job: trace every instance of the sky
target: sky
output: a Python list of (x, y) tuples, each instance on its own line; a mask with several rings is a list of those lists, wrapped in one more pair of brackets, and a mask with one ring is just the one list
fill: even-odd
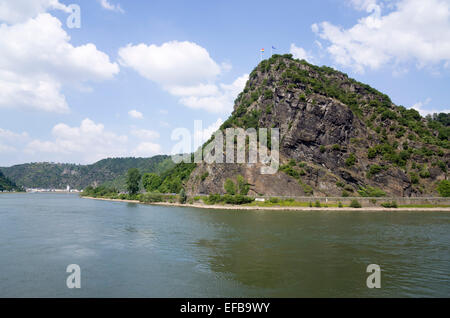
[(292, 1), (236, 0), (192, 1), (70, 0), (0, 0), (0, 166), (42, 161), (89, 164), (108, 157), (148, 157), (158, 154), (170, 154), (177, 141), (171, 137), (175, 128), (188, 128), (194, 135), (194, 120), (202, 120), (202, 130), (198, 133), (205, 141), (232, 112), (234, 99), (244, 87), (249, 74), (261, 60), (260, 49), (265, 48), (263, 58), (269, 58), (271, 53), (289, 54), (314, 64), (330, 66), (389, 95), (395, 104), (419, 110), (422, 115), (437, 112), (450, 112), (450, 0), (346, 0)]

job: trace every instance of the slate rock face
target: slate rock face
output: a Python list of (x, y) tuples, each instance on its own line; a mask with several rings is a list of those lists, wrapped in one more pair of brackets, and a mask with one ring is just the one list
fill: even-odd
[[(280, 151), (281, 169), (273, 175), (261, 175), (260, 164), (199, 164), (186, 183), (186, 189), (189, 195), (202, 194), (225, 193), (224, 184), (226, 179), (236, 180), (237, 175), (243, 176), (250, 186), (250, 194), (277, 196), (341, 196), (344, 191), (351, 196), (357, 196), (359, 190), (369, 187), (382, 189), (388, 196), (425, 196), (436, 195), (436, 182), (447, 177), (447, 173), (435, 165), (440, 160), (449, 165), (449, 150), (435, 143), (427, 143), (404, 123), (400, 118), (416, 114), (393, 104), (387, 96), (366, 85), (349, 78), (344, 74), (326, 67), (319, 68), (304, 61), (295, 60), (288, 56), (276, 56), (262, 62), (251, 74), (244, 90), (236, 99), (232, 116), (221, 126), (222, 131), (228, 127), (255, 128), (280, 128)], [(430, 177), (420, 179), (419, 183), (413, 183), (411, 174), (418, 174), (420, 169), (429, 169)], [(426, 120), (418, 116), (416, 125), (425, 128), (430, 135), (436, 136), (436, 132), (428, 128)], [(429, 149), (434, 154), (429, 156), (418, 154), (415, 149)], [(378, 148), (376, 157), (368, 158), (369, 148)], [(369, 171), (372, 165), (381, 166), (381, 170), (371, 175)], [(207, 171), (208, 176), (202, 179)]]

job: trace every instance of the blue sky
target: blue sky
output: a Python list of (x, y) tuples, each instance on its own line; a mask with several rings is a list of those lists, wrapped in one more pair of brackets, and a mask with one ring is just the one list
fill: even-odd
[[(272, 44), (277, 54), (291, 53), (314, 64), (331, 66), (388, 94), (396, 104), (418, 109), (423, 114), (449, 110), (450, 64), (450, 0), (409, 0), (387, 1), (367, 0), (275, 1), (204, 1), (48, 0), (0, 0), (0, 166), (39, 161), (90, 163), (105, 157), (128, 156), (149, 156), (160, 153), (169, 153), (176, 142), (170, 139), (174, 128), (183, 127), (193, 130), (193, 120), (202, 120), (205, 140), (232, 111), (232, 102), (245, 84), (246, 77), (260, 60), (260, 49), (265, 48), (264, 58), (269, 57)], [(69, 4), (78, 4), (81, 10), (81, 28), (69, 28), (65, 22), (71, 13)]]

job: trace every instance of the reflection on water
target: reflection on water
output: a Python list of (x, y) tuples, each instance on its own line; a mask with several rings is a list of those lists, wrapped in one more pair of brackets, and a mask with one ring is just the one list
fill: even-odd
[[(450, 296), (450, 213), (416, 212), (412, 213), (392, 212), (368, 213), (362, 211), (322, 212), (226, 211), (151, 206), (127, 203), (87, 200), (64, 194), (13, 194), (0, 196), (0, 296), (87, 297), (353, 297), (405, 297)], [(70, 290), (65, 287), (66, 265), (79, 264), (82, 270), (82, 289)], [(366, 285), (366, 266), (373, 263), (380, 264), (382, 271), (382, 289), (368, 289)]]

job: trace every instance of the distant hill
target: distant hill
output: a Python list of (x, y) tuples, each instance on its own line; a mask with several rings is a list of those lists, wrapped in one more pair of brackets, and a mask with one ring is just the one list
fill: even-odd
[(13, 182), (8, 178), (0, 171), (0, 191), (20, 191), (23, 190), (19, 187)]
[(129, 168), (138, 168), (142, 173), (151, 172), (161, 174), (168, 170), (174, 166), (170, 156), (163, 155), (160, 155), (149, 158), (112, 158), (104, 159), (90, 165), (82, 165), (58, 163), (28, 163), (0, 169), (6, 177), (14, 181), (17, 185), (29, 188), (53, 188), (64, 189), (68, 184), (71, 188), (82, 189), (90, 185), (98, 185), (106, 183), (109, 185), (113, 185), (120, 189), (125, 188), (125, 175)]

